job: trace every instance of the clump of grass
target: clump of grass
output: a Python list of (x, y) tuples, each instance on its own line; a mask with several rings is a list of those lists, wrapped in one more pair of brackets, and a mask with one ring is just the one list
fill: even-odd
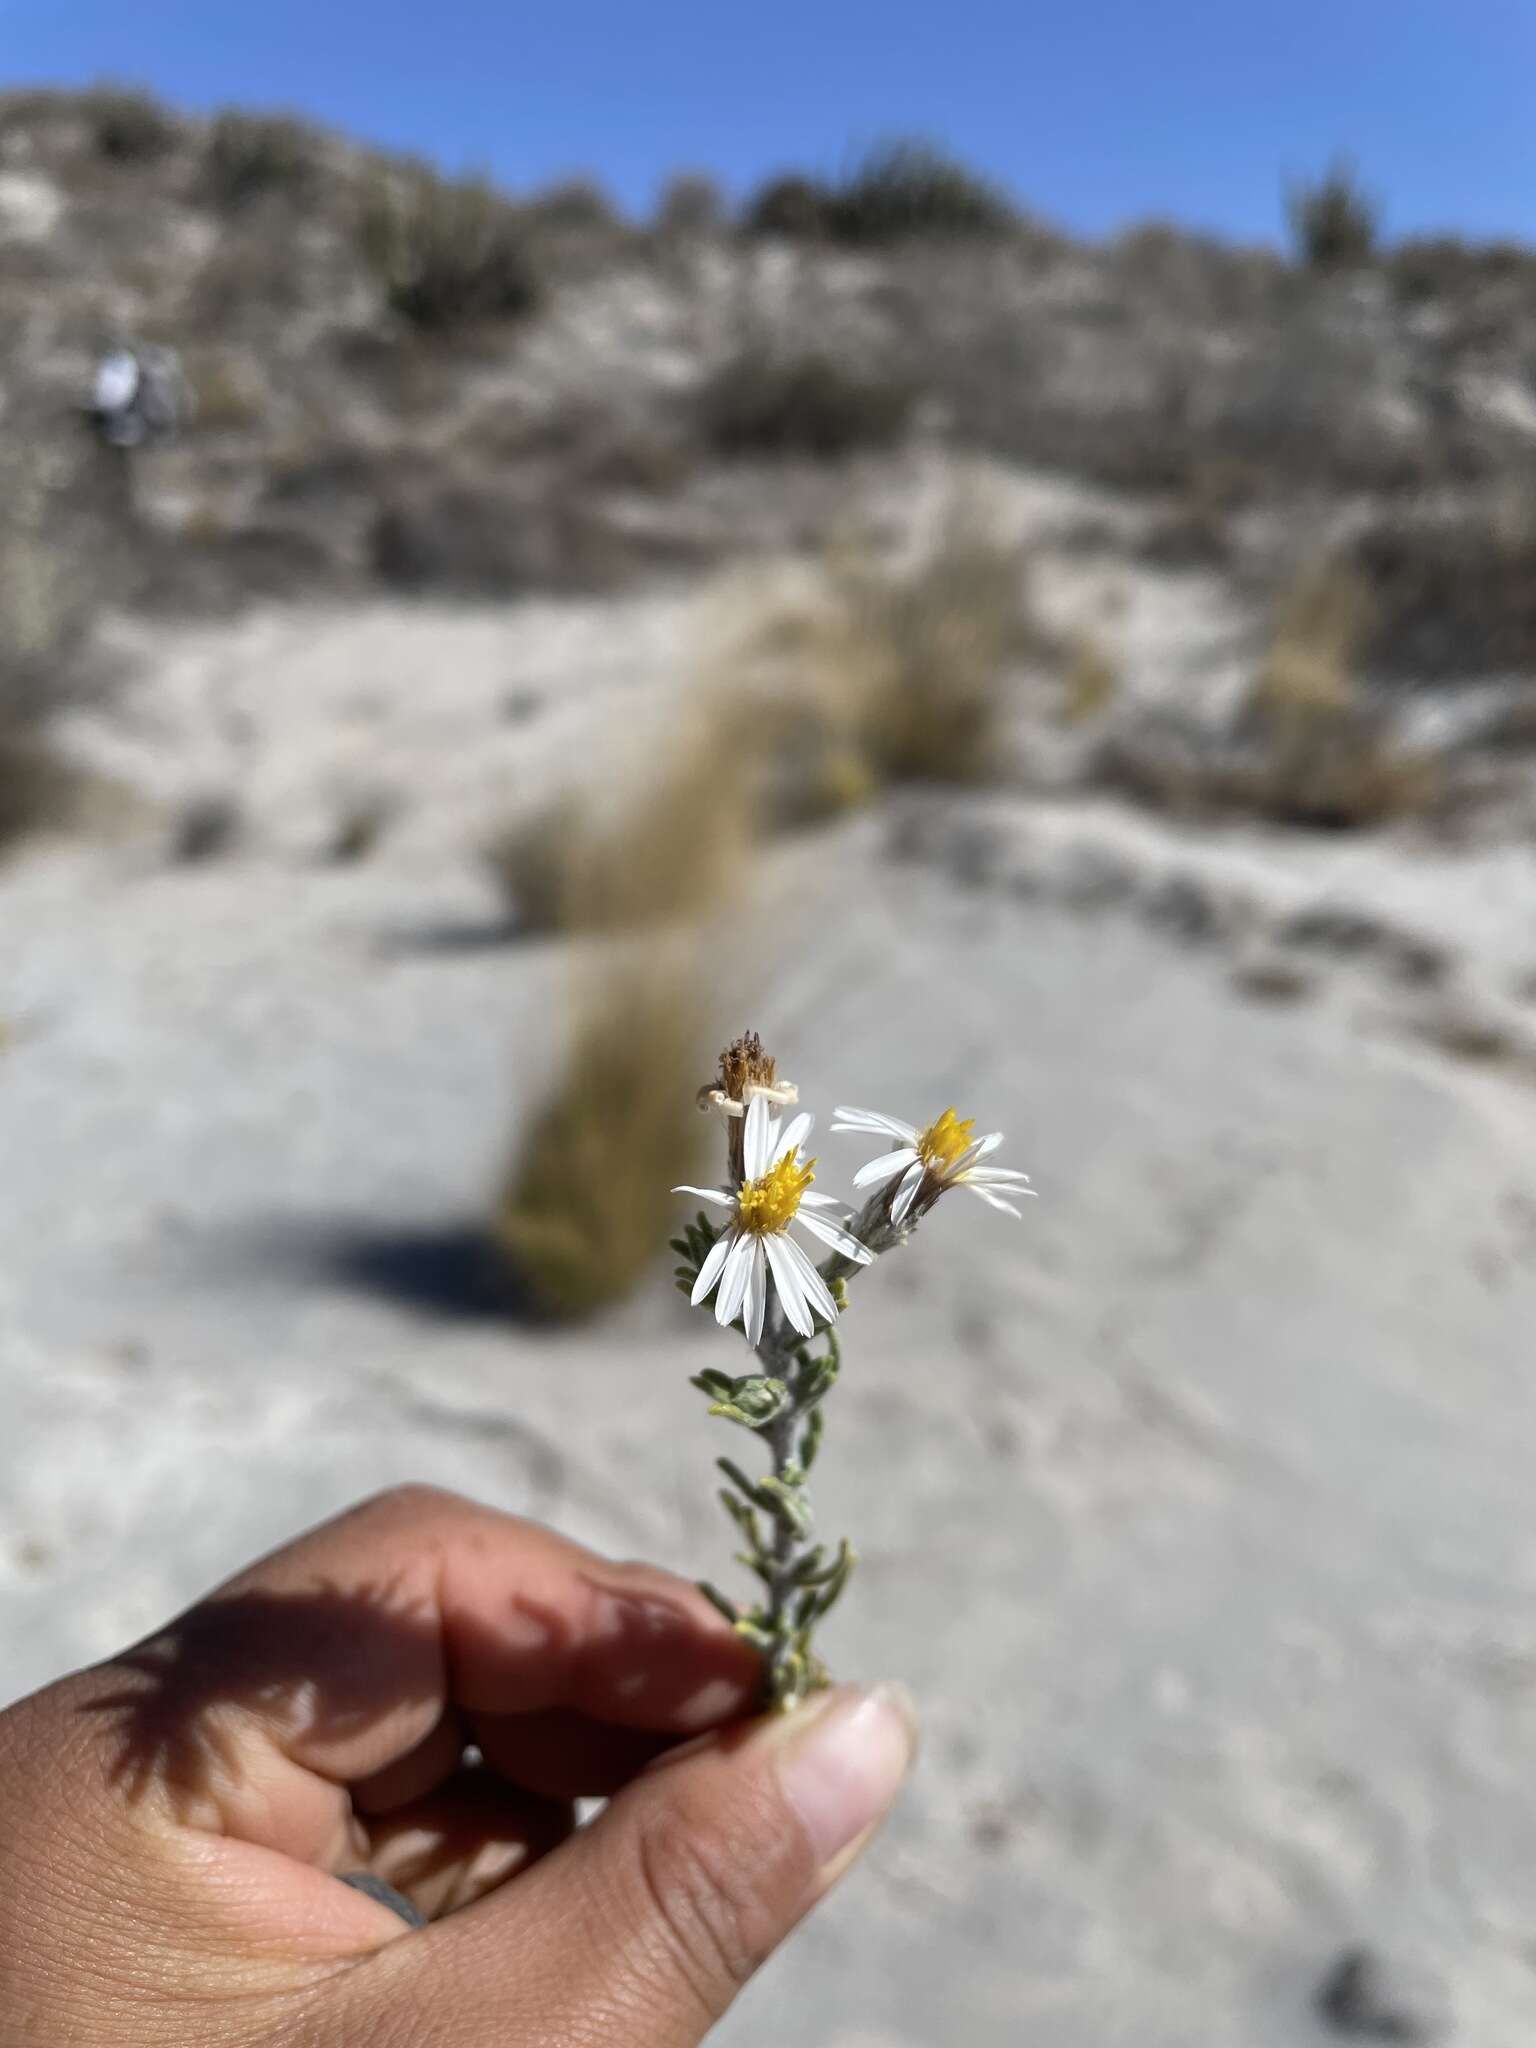
[(45, 493), (24, 464), (16, 463), (0, 479), (6, 491), (0, 519), (0, 845), (59, 821), (72, 804), (77, 781), (60, 761), (50, 740), (49, 725), (70, 696), (78, 658), (93, 623), (86, 582), (63, 544), (47, 531)]
[(487, 182), (478, 178), (453, 182), (422, 167), (401, 180), (381, 174), (367, 187), (358, 222), (362, 253), (382, 283), (389, 305), (416, 328), (439, 333), (482, 321), (513, 318), (530, 312), (540, 300), (540, 284), (523, 215)]
[(590, 972), (575, 988), (568, 1047), (561, 1072), (519, 1149), (494, 1209), (493, 1238), (538, 1305), (552, 1316), (574, 1318), (597, 1313), (628, 1294), (656, 1260), (678, 1215), (671, 1186), (700, 1176), (703, 1120), (685, 1114), (709, 1062), (700, 1027), (716, 996), (698, 965), (647, 944), (642, 950)]
[(962, 504), (949, 510), (932, 553), (913, 567), (893, 572), (852, 558), (834, 566), (834, 590), (841, 619), (831, 650), (845, 677), (857, 742), (876, 780), (974, 783), (991, 778), (999, 764), (1009, 664), (1029, 643), (1023, 599), (1023, 566), (1018, 550), (998, 540), (975, 508)]
[(656, 773), (626, 795), (604, 791), (601, 809), (571, 793), (495, 832), (482, 851), (487, 867), (511, 915), (525, 928), (549, 932), (629, 932), (700, 913), (740, 869), (757, 824), (751, 764), (729, 730), (738, 708), (712, 693), (700, 692), (684, 712)]
[(216, 116), (209, 132), (202, 165), (205, 188), (215, 204), (234, 210), (270, 192), (300, 193), (309, 185), (316, 167), (315, 137), (305, 124), (292, 116), (257, 116), (227, 109)]
[(721, 364), (704, 386), (699, 397), (700, 428), (705, 441), (721, 456), (779, 458), (798, 455), (831, 462), (858, 450), (887, 447), (898, 441), (906, 430), (914, 397), (909, 386), (887, 372), (856, 366), (816, 350), (783, 352), (752, 342)]
[(1356, 662), (1372, 617), (1369, 592), (1355, 573), (1334, 563), (1322, 563), (1303, 570), (1281, 603), (1273, 639), (1248, 707), (1248, 723), (1258, 750), (1257, 762), (1234, 777), (1234, 795), (1246, 793), (1255, 807), (1283, 821), (1346, 830), (1432, 809), (1441, 794), (1439, 770), (1432, 756), (1406, 748), (1362, 694)]
[(168, 154), (178, 139), (178, 127), (167, 109), (147, 91), (113, 84), (100, 84), (84, 96), (84, 111), (96, 153), (115, 163), (137, 163), (154, 161)]
[(1105, 648), (1092, 634), (1085, 631), (1075, 637), (1068, 648), (1063, 679), (1062, 715), (1065, 723), (1074, 726), (1092, 723), (1109, 710), (1118, 695), (1120, 683), (1119, 672)]
[(1362, 186), (1349, 158), (1339, 156), (1319, 180), (1298, 182), (1288, 191), (1286, 205), (1291, 234), (1300, 260), (1313, 269), (1329, 271), (1368, 264), (1376, 252), (1380, 213), (1379, 204)]
[(494, 1214), (493, 1236), (538, 1304), (566, 1318), (597, 1312), (630, 1290), (659, 1252), (677, 1215), (670, 1187), (697, 1176), (700, 1129), (678, 1109), (691, 1100), (708, 1064), (700, 1027), (718, 1003), (718, 970), (705, 971), (702, 934), (705, 923), (740, 886), (755, 817), (736, 704), (701, 690), (662, 756), (661, 772), (600, 819), (570, 801), (554, 816), (542, 845), (527, 839), (497, 873), (504, 890), (525, 915), (537, 899), (549, 926), (565, 933), (601, 931), (612, 937), (575, 984), (568, 1046), (560, 1074), (511, 1165)]

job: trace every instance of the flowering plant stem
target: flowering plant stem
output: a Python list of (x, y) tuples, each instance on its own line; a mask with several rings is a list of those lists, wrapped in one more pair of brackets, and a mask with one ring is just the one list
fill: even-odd
[[(711, 1412), (750, 1428), (766, 1442), (771, 1467), (763, 1480), (754, 1481), (730, 1458), (717, 1461), (729, 1484), (719, 1496), (748, 1547), (737, 1556), (762, 1581), (766, 1599), (747, 1614), (709, 1583), (705, 1594), (764, 1654), (764, 1704), (785, 1711), (829, 1680), (811, 1645), (812, 1630), (840, 1598), (858, 1558), (845, 1540), (828, 1559), (825, 1544), (811, 1541), (814, 1518), (806, 1480), (825, 1434), (823, 1403), (841, 1368), (841, 1349), (835, 1330), (828, 1324), (809, 1341), (790, 1328), (781, 1307), (768, 1314), (755, 1354), (760, 1371), (741, 1380), (708, 1371), (691, 1382), (712, 1398)], [(873, 1196), (850, 1230), (872, 1252), (881, 1253), (906, 1239), (907, 1230), (890, 1223), (888, 1198)], [(674, 1240), (674, 1247), (689, 1263), (678, 1269), (678, 1286), (691, 1288), (713, 1233), (702, 1212), (685, 1239)], [(840, 1311), (846, 1304), (846, 1281), (860, 1270), (860, 1263), (836, 1251), (818, 1268)]]
[[(853, 1185), (877, 1184), (856, 1219), (833, 1197), (813, 1190), (816, 1161), (803, 1153), (815, 1118), (777, 1115), (799, 1099), (755, 1034), (745, 1034), (722, 1053), (717, 1082), (698, 1091), (700, 1106), (720, 1110), (726, 1118), (726, 1179), (721, 1186), (676, 1188), (728, 1211), (718, 1234), (703, 1211), (673, 1244), (680, 1258), (676, 1282), (697, 1307), (714, 1295), (715, 1321), (744, 1335), (759, 1369), (740, 1378), (706, 1369), (691, 1380), (710, 1399), (710, 1413), (764, 1438), (770, 1470), (755, 1479), (728, 1457), (716, 1461), (727, 1483), (718, 1496), (744, 1542), (736, 1558), (758, 1578), (764, 1596), (746, 1610), (707, 1583), (705, 1594), (764, 1657), (764, 1704), (786, 1710), (829, 1681), (811, 1646), (814, 1630), (842, 1594), (856, 1561), (845, 1539), (832, 1555), (817, 1541), (806, 1480), (822, 1441), (825, 1399), (840, 1373), (841, 1351), (836, 1330), (852, 1275), (898, 1245), (950, 1186), (967, 1185), (990, 1206), (1019, 1214), (1005, 1195), (1023, 1192), (1027, 1175), (984, 1164), (1002, 1140), (999, 1132), (975, 1138), (973, 1124), (949, 1108), (924, 1129), (874, 1111), (839, 1108), (832, 1130), (870, 1132), (899, 1145), (862, 1168)], [(792, 1225), (832, 1251), (817, 1267), (791, 1232)]]

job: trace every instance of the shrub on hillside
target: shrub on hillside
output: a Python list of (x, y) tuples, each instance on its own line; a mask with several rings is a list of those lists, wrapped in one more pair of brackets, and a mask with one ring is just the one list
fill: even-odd
[(1291, 188), (1287, 196), (1287, 214), (1298, 257), (1311, 268), (1325, 270), (1353, 267), (1369, 262), (1375, 253), (1379, 222), (1379, 205), (1363, 188), (1349, 160), (1341, 157), (1317, 181), (1302, 181)]
[(485, 320), (504, 319), (526, 314), (539, 302), (540, 289), (524, 216), (484, 180), (451, 181), (421, 168), (403, 179), (376, 177), (365, 195), (358, 226), (363, 254), (382, 283), (389, 305), (418, 328), (437, 333)]
[(1505, 673), (1536, 676), (1536, 510), (1521, 506), (1468, 513), (1388, 516), (1363, 530), (1354, 543), (1350, 560), (1371, 592), (1374, 611), (1367, 649), (1372, 666), (1384, 672), (1426, 681)]
[(870, 149), (841, 180), (832, 184), (801, 175), (782, 175), (765, 184), (744, 209), (743, 228), (750, 234), (829, 239), (856, 246), (876, 246), (917, 238), (1002, 237), (1019, 226), (1019, 214), (1004, 192), (943, 151), (923, 141), (899, 140)]
[(975, 508), (963, 502), (949, 510), (933, 551), (913, 568), (886, 571), (851, 562), (834, 569), (834, 582), (848, 633), (844, 650), (860, 750), (877, 781), (979, 782), (996, 775), (1000, 763), (1010, 666), (1030, 640), (1024, 601), (1024, 562), (1019, 549), (996, 538)]
[(528, 202), (527, 213), (531, 222), (556, 233), (589, 234), (615, 232), (622, 224), (618, 210), (609, 194), (594, 178), (575, 177), (554, 184), (532, 195)]
[(288, 116), (255, 116), (228, 109), (214, 118), (204, 152), (203, 177), (209, 196), (221, 207), (236, 208), (272, 191), (301, 192), (313, 177), (317, 157), (314, 134), (300, 121)]
[(915, 237), (995, 237), (1009, 234), (1017, 224), (1016, 209), (999, 189), (938, 148), (920, 141), (896, 141), (871, 150), (834, 192), (833, 231), (843, 242), (866, 245), (887, 243)]
[(680, 173), (671, 177), (663, 188), (657, 205), (655, 225), (662, 234), (685, 239), (717, 234), (724, 225), (727, 213), (726, 202), (717, 181), (705, 173)]
[(800, 174), (784, 174), (767, 181), (747, 202), (742, 212), (742, 227), (748, 235), (809, 239), (830, 237), (834, 231), (835, 195), (827, 183)]
[(174, 117), (151, 95), (143, 90), (104, 84), (85, 94), (83, 107), (96, 152), (112, 161), (121, 163), (153, 161), (167, 154), (177, 141), (178, 131)]
[(749, 344), (721, 364), (703, 386), (699, 398), (699, 423), (704, 440), (725, 457), (781, 457), (801, 455), (829, 462), (863, 449), (891, 446), (903, 436), (913, 403), (910, 388), (887, 372), (857, 367), (821, 351), (782, 353), (760, 344)]

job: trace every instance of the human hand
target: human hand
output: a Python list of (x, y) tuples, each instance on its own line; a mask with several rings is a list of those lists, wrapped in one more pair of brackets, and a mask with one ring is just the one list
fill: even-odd
[[(700, 2042), (745, 1980), (853, 1859), (892, 1800), (913, 1754), (911, 1723), (898, 1692), (838, 1689), (791, 1716), (748, 1722), (758, 1657), (686, 1583), (649, 1566), (609, 1563), (542, 1528), (428, 1489), (409, 1488), (369, 1501), (255, 1565), (136, 1650), (39, 1692), (0, 1715), (0, 2035), (9, 2048), (363, 2048), (540, 2048), (603, 2041), (653, 2048)], [(385, 1879), (437, 1924), (414, 1932), (387, 1906), (336, 1879), (357, 1870)], [(593, 1825), (576, 1831), (573, 1800), (594, 1794), (612, 1801)]]

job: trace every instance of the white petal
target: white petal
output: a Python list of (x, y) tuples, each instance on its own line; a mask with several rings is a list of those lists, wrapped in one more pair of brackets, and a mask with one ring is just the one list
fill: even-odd
[(1013, 1185), (1027, 1184), (1030, 1176), (1016, 1169), (982, 1166), (966, 1170), (960, 1177), (969, 1182), (978, 1182), (986, 1184)]
[(833, 1132), (864, 1132), (895, 1137), (909, 1144), (915, 1144), (919, 1135), (916, 1127), (880, 1113), (854, 1107), (840, 1106), (834, 1110), (834, 1119), (830, 1127)]
[(995, 1132), (986, 1135), (970, 1145), (955, 1163), (955, 1173), (964, 1170), (986, 1158), (1003, 1142), (1003, 1133)]
[(784, 1245), (807, 1301), (829, 1324), (838, 1319), (836, 1306), (823, 1279), (803, 1249), (792, 1239), (786, 1236), (779, 1240)]
[(746, 1178), (753, 1181), (768, 1172), (774, 1162), (769, 1150), (771, 1132), (775, 1121), (766, 1097), (753, 1096), (747, 1107), (744, 1130), (744, 1161)]
[(736, 1236), (735, 1230), (729, 1227), (716, 1239), (701, 1266), (690, 1299), (691, 1305), (696, 1306), (706, 1299), (718, 1281), (727, 1257)]
[(910, 1167), (919, 1156), (911, 1145), (880, 1156), (869, 1162), (854, 1175), (852, 1184), (856, 1188), (865, 1187), (890, 1180)]
[(755, 1240), (752, 1234), (743, 1232), (737, 1236), (726, 1262), (716, 1299), (716, 1320), (723, 1327), (729, 1327), (741, 1311), (751, 1267), (752, 1249)]
[(754, 1349), (761, 1340), (765, 1315), (767, 1286), (762, 1238), (755, 1238), (749, 1265), (747, 1285), (744, 1300), (744, 1317), (746, 1337)]
[(709, 1203), (729, 1208), (734, 1207), (735, 1196), (719, 1188), (708, 1188), (682, 1184), (671, 1189), (673, 1193), (687, 1193)]
[(800, 1335), (808, 1337), (814, 1333), (814, 1320), (805, 1298), (795, 1267), (788, 1256), (789, 1239), (775, 1233), (764, 1240), (777, 1291), (787, 1320)]
[(800, 1225), (819, 1239), (862, 1266), (874, 1263), (874, 1254), (845, 1230), (820, 1217), (806, 1215), (803, 1207), (797, 1219)]
[(1013, 1204), (1006, 1201), (986, 1187), (968, 1183), (970, 1191), (989, 1206), (1018, 1218), (1023, 1215)]
[(892, 1202), (891, 1215), (893, 1222), (900, 1223), (910, 1208), (924, 1177), (923, 1163), (919, 1160), (907, 1170)]
[(807, 1192), (800, 1197), (800, 1208), (823, 1209), (827, 1208), (846, 1210), (848, 1205), (832, 1195)]
[(786, 1152), (797, 1151), (803, 1146), (814, 1125), (814, 1115), (802, 1111), (785, 1127), (774, 1141), (773, 1156), (775, 1161), (783, 1157)]

